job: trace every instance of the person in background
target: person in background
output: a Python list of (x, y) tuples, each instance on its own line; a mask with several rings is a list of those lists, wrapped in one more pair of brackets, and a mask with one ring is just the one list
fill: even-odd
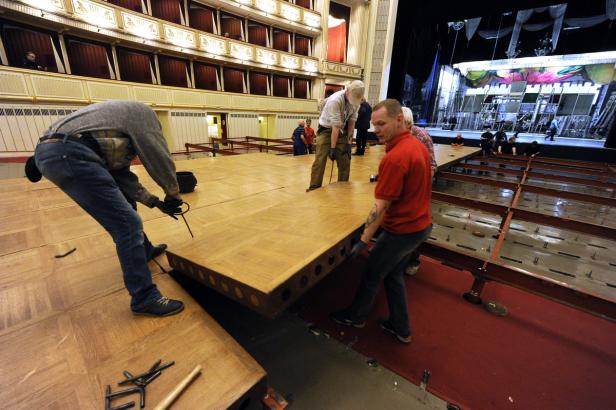
[(293, 145), (293, 156), (303, 155), (307, 155), (307, 141), (305, 135), (305, 123), (303, 120), (299, 120), (297, 128), (293, 131), (292, 137)]
[(526, 146), (524, 153), (525, 156), (535, 156), (540, 153), (540, 147), (537, 141), (532, 141), (532, 143)]
[(413, 251), (427, 239), (432, 229), (431, 202), (432, 185), (429, 152), (417, 138), (412, 137), (405, 123), (404, 116), (399, 102), (389, 98), (379, 103), (374, 107), (371, 119), (375, 131), (380, 141), (386, 144), (386, 153), (379, 165), (379, 176), (375, 191), (375, 203), (368, 215), (361, 238), (353, 247), (348, 256), (355, 257), (363, 252), (379, 227), (384, 231), (379, 236), (368, 258), (359, 287), (351, 304), (348, 308), (332, 313), (330, 318), (337, 323), (358, 328), (363, 328), (374, 303), (381, 281), (383, 281), (389, 308), (389, 318), (378, 320), (381, 328), (394, 336), (400, 342), (406, 344), (411, 343), (411, 333), (406, 296), (407, 292), (403, 272)]
[(337, 92), (328, 97), (319, 117), (319, 125), (317, 130), (315, 159), (311, 171), (311, 179), (308, 191), (321, 187), (328, 158), (332, 161), (336, 161), (338, 168), (338, 181), (348, 181), (350, 176), (351, 144), (356, 122), (358, 109), (364, 94), (364, 82), (355, 79), (345, 89)]
[(498, 153), (500, 154), (517, 155), (517, 150), (515, 144), (516, 140), (516, 136), (512, 136), (501, 144), (498, 149)]
[(499, 152), (499, 148), (501, 144), (507, 140), (507, 136), (505, 132), (504, 132), (501, 127), (494, 135), (494, 139), (493, 146), (492, 148), (493, 152)]
[(307, 119), (306, 118), (304, 131), (305, 131), (306, 144), (309, 155), (310, 154), (314, 153), (314, 138), (315, 132), (313, 128), (311, 128), (311, 119)]
[(357, 133), (356, 136), (356, 152), (352, 155), (357, 155), (362, 156), (364, 155), (367, 142), (367, 138), (368, 130), (370, 127), (370, 118), (372, 111), (371, 107), (364, 98), (362, 98), (358, 113), (358, 116), (356, 124)]
[(463, 146), (464, 146), (465, 141), (461, 133), (457, 133), (456, 137), (454, 139), (451, 144), (452, 147), (455, 148), (459, 148)]
[[(485, 128), (485, 132), (481, 134), (480, 139), (480, 145), (483, 158), (493, 154), (492, 148), (494, 136), (491, 132), (490, 126)], [(485, 162), (480, 162), (480, 165), (486, 166), (488, 164)], [(485, 173), (482, 171), (478, 171), (479, 176)]]
[(430, 156), (431, 176), (433, 177), (437, 170), (437, 164), (435, 160), (434, 149), (433, 142), (431, 137), (428, 132), (418, 126), (414, 125), (413, 115), (411, 109), (407, 107), (401, 107), (404, 117), (405, 125), (412, 135), (416, 138), (426, 147), (428, 151)]
[[(176, 176), (175, 166), (170, 154), (156, 113), (145, 104), (131, 101), (106, 101), (81, 108), (51, 125), (40, 139), (35, 150), (34, 161), (40, 173), (56, 185), (107, 230), (114, 240), (123, 275), (125, 285), (131, 297), (131, 309), (134, 314), (153, 316), (166, 316), (178, 313), (184, 309), (183, 302), (163, 297), (153, 282), (147, 262), (150, 257), (145, 243), (142, 220), (133, 207), (134, 202), (139, 202), (151, 208), (155, 207), (169, 215), (175, 215), (181, 212), (182, 201)], [(130, 170), (131, 161), (138, 157), (151, 177), (166, 193), (164, 202), (148, 191)]]
[(47, 68), (38, 62), (36, 54), (32, 51), (27, 51), (25, 54), (25, 58), (23, 64), (22, 63), (23, 68), (24, 68), (43, 71), (47, 71)]
[(559, 125), (558, 121), (556, 117), (554, 117), (550, 123), (550, 126), (546, 134), (546, 135), (545, 139), (549, 139), (550, 141), (554, 141), (554, 139), (558, 131), (558, 125)]

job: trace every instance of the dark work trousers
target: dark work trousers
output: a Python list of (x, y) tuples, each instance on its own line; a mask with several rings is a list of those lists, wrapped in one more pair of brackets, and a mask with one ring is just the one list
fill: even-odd
[(358, 127), (356, 135), (356, 153), (360, 155), (364, 154), (367, 142), (368, 129), (359, 129)]
[[(144, 240), (144, 244), (146, 259), (147, 260), (149, 261), (151, 259), (151, 255), (153, 250), (153, 247), (144, 230), (143, 234)], [(125, 192), (121, 191), (125, 198), (135, 211), (137, 211), (137, 205), (136, 201), (127, 196)]]
[(412, 334), (408, 313), (406, 294), (406, 286), (404, 278), (404, 271), (408, 264), (413, 252), (427, 239), (432, 229), (431, 225), (422, 231), (405, 234), (394, 234), (384, 230), (378, 239), (369, 257), (363, 274), (361, 283), (349, 310), (351, 317), (355, 320), (362, 322), (366, 320), (372, 308), (382, 279), (383, 280), (389, 309), (389, 320), (398, 334), (405, 336)]

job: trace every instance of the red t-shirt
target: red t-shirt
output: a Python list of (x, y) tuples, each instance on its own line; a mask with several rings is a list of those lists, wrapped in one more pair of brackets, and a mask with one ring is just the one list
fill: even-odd
[(314, 135), (315, 133), (313, 128), (306, 126), (304, 129), (306, 141), (307, 144), (313, 144)]
[(424, 145), (407, 131), (393, 138), (386, 146), (386, 153), (379, 166), (379, 176), (375, 192), (375, 198), (391, 201), (391, 205), (385, 214), (380, 226), (386, 231), (399, 234), (418, 232), (426, 228), (432, 223), (431, 210), (431, 188), (432, 183), (429, 153)]

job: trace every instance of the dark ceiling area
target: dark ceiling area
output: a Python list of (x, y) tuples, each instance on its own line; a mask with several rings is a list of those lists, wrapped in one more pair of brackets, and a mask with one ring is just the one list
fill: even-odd
[[(430, 73), (437, 52), (439, 65), (469, 61), (490, 60), (494, 54), (494, 59), (505, 59), (511, 34), (499, 39), (485, 39), (476, 33), (468, 42), (464, 28), (459, 31), (457, 41), (455, 30), (448, 26), (448, 22), (482, 17), (478, 30), (496, 30), (514, 26), (517, 10), (561, 4), (566, 1), (519, 0), (515, 1), (505, 0), (450, 2), (422, 0), (418, 1), (399, 1), (396, 23), (388, 92), (388, 97), (399, 99), (406, 74), (421, 82), (425, 81)], [(608, 20), (593, 27), (561, 30), (557, 46), (552, 54), (572, 54), (616, 50), (616, 21)], [(590, 17), (606, 13), (606, 0), (576, 0), (567, 2), (566, 18)], [(522, 30), (519, 39), (519, 57), (535, 56), (534, 49), (538, 47), (540, 40), (552, 34), (552, 24), (544, 29), (536, 31)], [(552, 19), (548, 11), (534, 13), (528, 23), (533, 24), (547, 23)]]

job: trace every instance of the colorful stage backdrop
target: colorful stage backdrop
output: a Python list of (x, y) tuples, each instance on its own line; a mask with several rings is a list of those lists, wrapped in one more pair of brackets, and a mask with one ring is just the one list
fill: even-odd
[(597, 84), (607, 84), (614, 80), (615, 71), (613, 64), (596, 64), (592, 65), (585, 65), (550, 67), (533, 67), (497, 70), (489, 70), (469, 71), (466, 77), (469, 87), (478, 88), (488, 85), (509, 84), (515, 81), (527, 81), (528, 84), (550, 84), (568, 81), (574, 82), (579, 81), (591, 81)]

